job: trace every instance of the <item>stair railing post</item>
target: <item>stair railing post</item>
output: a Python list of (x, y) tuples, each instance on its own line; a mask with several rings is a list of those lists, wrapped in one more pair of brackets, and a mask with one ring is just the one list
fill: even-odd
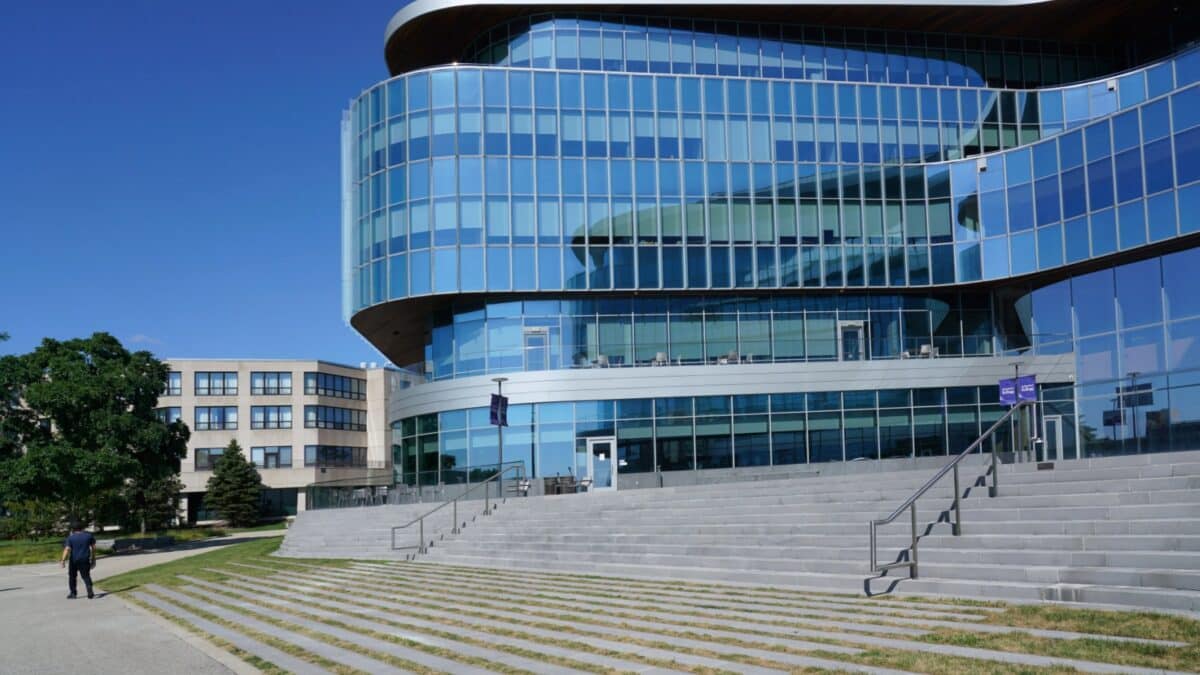
[(869, 524), (870, 559), (870, 571), (873, 575), (877, 570), (877, 553), (876, 530), (876, 523), (873, 519)]
[(910, 579), (918, 579), (918, 548), (917, 517), (916, 502), (914, 501), (911, 506), (911, 556)]
[(960, 484), (959, 467), (956, 462), (953, 469), (954, 479), (954, 505), (955, 519), (952, 530), (954, 536), (961, 536), (961, 499)]
[(998, 493), (998, 459), (997, 455), (998, 451), (993, 437), (991, 460), (992, 485), (988, 487), (989, 497), (997, 497)]
[(490, 481), (485, 481), (484, 485), (485, 499), (485, 509), (482, 515), (490, 515)]
[(419, 535), (420, 539), (418, 548), (418, 552), (423, 554), (428, 552), (425, 545), (424, 532), (424, 520), (422, 517), (419, 521)]
[(453, 500), (452, 509), (453, 513), (452, 530), (451, 529), (452, 534), (460, 534), (459, 522), (457, 516), (457, 499)]

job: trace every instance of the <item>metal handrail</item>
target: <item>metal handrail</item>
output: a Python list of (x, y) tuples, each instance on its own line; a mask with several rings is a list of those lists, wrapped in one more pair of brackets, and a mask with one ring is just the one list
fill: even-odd
[[(909, 567), (910, 578), (918, 578), (918, 543), (916, 502), (951, 470), (954, 474), (954, 498), (953, 507), (955, 518), (952, 524), (952, 534), (958, 537), (961, 533), (961, 493), (959, 477), (959, 464), (990, 437), (1007, 421), (1020, 411), (1034, 404), (1030, 401), (1021, 401), (1002, 416), (977, 439), (944, 466), (888, 516), (870, 521), (869, 528), (870, 565), (872, 573), (878, 573), (901, 567)], [(894, 522), (907, 509), (911, 515), (911, 540), (908, 560), (879, 565), (877, 561), (877, 527)], [(994, 446), (991, 453), (991, 468), (992, 484), (988, 490), (990, 497), (996, 497), (998, 488), (998, 461), (996, 448)]]
[[(428, 547), (425, 542), (424, 529), (424, 522), (426, 518), (446, 507), (452, 505), (453, 510), (451, 534), (458, 534), (460, 530), (457, 512), (457, 506), (459, 501), (481, 487), (485, 487), (485, 507), (482, 515), (490, 515), (492, 511), (490, 496), (490, 484), (494, 481), (500, 481), (506, 473), (515, 470), (517, 474), (518, 487), (524, 482), (524, 463), (516, 463), (499, 471), (455, 497), (444, 502), (405, 524), (391, 528), (391, 550), (398, 550), (415, 548), (419, 554), (427, 553)], [(412, 526), (419, 523), (419, 540), (417, 546), (396, 546), (396, 532)], [(502, 501), (507, 498), (500, 493), (497, 498)]]

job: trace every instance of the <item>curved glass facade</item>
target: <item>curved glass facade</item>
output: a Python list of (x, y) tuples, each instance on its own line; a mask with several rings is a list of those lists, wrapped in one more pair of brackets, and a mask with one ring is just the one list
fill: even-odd
[[(459, 67), (405, 75), (369, 91), (356, 103), (356, 214), (352, 293), (355, 309), (390, 300), (441, 293), (573, 290), (912, 287), (1004, 278), (1053, 268), (1195, 231), (1199, 163), (1200, 49), (1115, 80), (1038, 93), (733, 79), (562, 73)], [(1021, 147), (965, 161), (941, 160), (1010, 145)]]
[(1120, 52), (1111, 45), (1071, 45), (1052, 42), (1010, 40), (939, 33), (850, 29), (829, 26), (655, 18), (642, 16), (610, 17), (545, 15), (515, 19), (490, 29), (467, 49), (464, 62), (550, 69), (716, 75), (811, 80), (1011, 88), (1033, 88), (1081, 80), (1122, 69)]
[[(531, 477), (587, 476), (587, 438), (615, 437), (621, 473), (799, 465), (871, 459), (944, 456), (951, 447), (965, 448), (1007, 411), (995, 402), (999, 392), (993, 387), (972, 387), (834, 391), (741, 396), (717, 396), (606, 400), (509, 406), (509, 424), (504, 433), (504, 462), (523, 462)], [(396, 423), (393, 461), (409, 485), (455, 484), (481, 480), (500, 461), (497, 429), (489, 424), (489, 408), (474, 408), (406, 418)], [(1044, 406), (1074, 427), (1071, 387), (1041, 387), (1039, 394)], [(1007, 430), (1001, 430), (992, 441), (1002, 448), (1012, 442)]]
[[(1053, 382), (1070, 421), (1071, 453), (1177, 448), (1200, 411), (1187, 394), (1196, 367), (1189, 330), (1200, 317), (1181, 302), (1187, 283), (1179, 270), (1196, 269), (1200, 221), (1200, 49), (1194, 47), (1153, 63), (1122, 60), (1140, 50), (938, 34), (553, 13), (499, 24), (462, 49), (464, 63), (416, 70), (377, 84), (353, 101), (344, 123), (344, 254), (347, 314), (389, 357), (435, 381), (528, 371), (577, 370), (581, 383), (594, 368), (713, 365), (708, 381), (721, 382), (723, 365), (1060, 355), (1074, 364), (1074, 383)], [(1150, 417), (1125, 421), (1123, 386), (1164, 391)], [(694, 420), (691, 468), (705, 468)], [(443, 429), (436, 412), (402, 424)], [(839, 458), (883, 456), (881, 439), (874, 452), (817, 453)], [(431, 470), (412, 458), (434, 450), (402, 452), (410, 471)], [(453, 466), (488, 464), (486, 456), (455, 456)], [(920, 362), (951, 379), (950, 360)], [(768, 441), (766, 457), (794, 457)], [(836, 438), (850, 448), (843, 414)], [(625, 467), (649, 470), (622, 454)]]

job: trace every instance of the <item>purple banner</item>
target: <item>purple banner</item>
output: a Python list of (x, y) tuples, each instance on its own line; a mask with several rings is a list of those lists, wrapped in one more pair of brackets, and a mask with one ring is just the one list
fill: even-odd
[(490, 407), (490, 424), (497, 426), (508, 426), (507, 421), (507, 414), (508, 398), (492, 393)]
[(1027, 376), (1022, 376), (1017, 379), (1017, 399), (1021, 401), (1037, 401), (1037, 396), (1036, 379), (1035, 375), (1029, 375)]
[(1012, 379), (1003, 379), (999, 381), (999, 402), (1004, 405), (1015, 405), (1017, 401), (1017, 391), (1016, 380)]

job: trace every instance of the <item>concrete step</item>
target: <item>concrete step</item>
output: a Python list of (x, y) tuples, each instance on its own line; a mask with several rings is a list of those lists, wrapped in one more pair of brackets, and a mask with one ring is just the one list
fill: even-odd
[(132, 597), (138, 603), (155, 609), (170, 617), (186, 622), (197, 629), (226, 642), (247, 654), (269, 662), (296, 675), (326, 675), (328, 671), (289, 654), (268, 644), (252, 638), (239, 631), (201, 617), (185, 608), (184, 604), (163, 599), (142, 591), (134, 591)]

